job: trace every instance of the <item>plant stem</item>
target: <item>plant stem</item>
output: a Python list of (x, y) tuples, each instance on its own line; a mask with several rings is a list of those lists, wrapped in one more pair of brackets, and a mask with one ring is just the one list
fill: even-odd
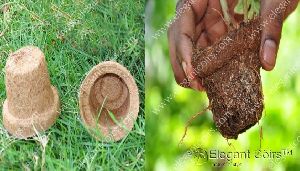
[(244, 18), (244, 22), (248, 21), (248, 1), (247, 0), (243, 0), (243, 6)]
[(231, 23), (231, 21), (228, 11), (228, 7), (227, 0), (220, 0), (220, 2), (222, 10), (224, 17), (224, 19), (228, 27)]

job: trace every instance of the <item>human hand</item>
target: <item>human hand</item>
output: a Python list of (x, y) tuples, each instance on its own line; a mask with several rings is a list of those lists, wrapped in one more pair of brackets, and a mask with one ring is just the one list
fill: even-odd
[[(180, 0), (178, 4), (177, 11), (183, 8), (184, 4), (190, 4), (191, 8), (183, 13), (180, 16), (171, 26), (168, 33), (169, 47), (172, 66), (176, 82), (183, 87), (189, 87), (198, 90), (203, 90), (201, 82), (192, 68), (191, 62), (193, 42), (195, 42), (196, 47), (206, 47), (211, 45), (227, 32), (227, 27), (222, 16), (222, 9), (219, 0)], [(261, 0), (261, 9), (260, 14), (263, 21), (268, 21), (268, 24), (262, 27), (262, 34), (260, 54), (260, 60), (263, 68), (268, 71), (272, 70), (274, 68), (276, 61), (276, 57), (280, 40), (283, 21), (291, 12), (295, 10), (298, 4), (299, 0), (276, 0), (272, 1), (268, 0)], [(237, 0), (227, 0), (228, 6), (228, 11), (232, 21), (236, 23), (240, 22), (244, 17), (234, 14), (234, 8), (237, 4)], [(271, 20), (270, 16), (278, 7), (279, 9), (275, 16), (275, 19)], [(280, 5), (282, 3), (287, 3), (287, 7), (285, 4)]]
[[(179, 17), (170, 27), (168, 33), (169, 48), (171, 59), (172, 68), (174, 73), (175, 79), (178, 84), (184, 87), (189, 87), (193, 89), (201, 91), (203, 88), (201, 82), (194, 71), (191, 63), (193, 46), (193, 41), (197, 47), (206, 47), (211, 45), (227, 32), (227, 27), (224, 20), (222, 16), (222, 9), (219, 0), (179, 0), (177, 7), (177, 16)], [(234, 14), (234, 8), (237, 4), (237, 0), (227, 0), (228, 10), (232, 20), (237, 22), (237, 21), (242, 19), (242, 17)], [(180, 10), (184, 9), (184, 4), (189, 4), (190, 8), (181, 13)]]

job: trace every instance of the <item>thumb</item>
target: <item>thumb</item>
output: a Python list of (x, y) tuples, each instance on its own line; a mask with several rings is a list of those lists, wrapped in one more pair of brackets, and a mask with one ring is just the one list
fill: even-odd
[(299, 2), (299, 0), (272, 0), (274, 1), (266, 0), (261, 0), (261, 10), (260, 12), (262, 20), (262, 34), (260, 54), (260, 58), (262, 65), (263, 68), (268, 71), (272, 70), (274, 67), (276, 62), (276, 58), (279, 46), (280, 41), (283, 22), (286, 17), (292, 12), (296, 9)]
[(280, 3), (274, 3), (273, 1), (267, 0), (262, 0), (261, 3), (261, 13), (260, 11), (261, 17), (262, 35), (260, 53), (260, 59), (263, 69), (267, 70), (268, 71), (272, 70), (274, 67), (276, 62), (276, 58), (280, 41), (281, 36), (282, 26), (284, 18), (284, 12), (285, 12), (284, 8), (279, 8), (281, 1), (279, 1)]

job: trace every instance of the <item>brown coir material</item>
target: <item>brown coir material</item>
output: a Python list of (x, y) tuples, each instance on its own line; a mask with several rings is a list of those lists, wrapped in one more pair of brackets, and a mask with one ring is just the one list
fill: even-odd
[(259, 51), (261, 38), (260, 37), (261, 33), (255, 33), (255, 29), (259, 28), (259, 19), (255, 19), (246, 23), (242, 23), (239, 28), (231, 31), (212, 46), (202, 49), (194, 49), (192, 64), (198, 75), (202, 80), (209, 99), (214, 121), (218, 129), (225, 138), (233, 139), (237, 139), (238, 135), (256, 124), (261, 119), (263, 108), (263, 98), (260, 71)]
[(79, 96), (80, 111), (82, 120), (91, 134), (99, 140), (107, 142), (114, 141), (118, 141), (128, 134), (128, 133), (133, 127), (138, 115), (139, 109), (139, 98), (138, 89), (134, 79), (126, 68), (115, 62), (108, 61), (98, 64), (97, 66), (93, 67), (84, 80), (81, 86)]
[(34, 136), (36, 133), (43, 132), (53, 125), (59, 114), (60, 106), (59, 97), (56, 88), (51, 85), (44, 55), (42, 51), (38, 48), (33, 46), (27, 46), (22, 48), (10, 55), (7, 61), (5, 69), (5, 78), (7, 99), (5, 101), (3, 107), (3, 120), (4, 126), (8, 131), (9, 133), (18, 138), (25, 138)]

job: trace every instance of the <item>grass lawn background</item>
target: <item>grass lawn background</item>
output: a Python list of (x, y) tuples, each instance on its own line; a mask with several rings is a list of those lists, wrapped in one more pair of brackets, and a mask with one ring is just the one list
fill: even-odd
[[(52, 85), (58, 88), (61, 102), (61, 113), (55, 124), (48, 130), (42, 138), (26, 140), (17, 140), (9, 137), (2, 124), (2, 115), (0, 121), (0, 170), (38, 170), (42, 169), (51, 170), (128, 170), (136, 169), (141, 170), (144, 164), (145, 129), (144, 106), (144, 4), (142, 0), (113, 1), (109, 0), (99, 0), (95, 1), (83, 0), (58, 0), (44, 1), (22, 0), (6, 1), (1, 0), (0, 5), (0, 102), (0, 109), (2, 113), (2, 105), (6, 97), (4, 78), (4, 69), (7, 58), (10, 53), (26, 45), (36, 45), (45, 53)], [(114, 60), (126, 66), (136, 80), (140, 95), (140, 113), (133, 130), (125, 139), (116, 143), (106, 143), (98, 142), (90, 136), (82, 124), (80, 117), (78, 103), (78, 91), (81, 83), (89, 70), (101, 61)], [(43, 153), (43, 144), (46, 148)]]

